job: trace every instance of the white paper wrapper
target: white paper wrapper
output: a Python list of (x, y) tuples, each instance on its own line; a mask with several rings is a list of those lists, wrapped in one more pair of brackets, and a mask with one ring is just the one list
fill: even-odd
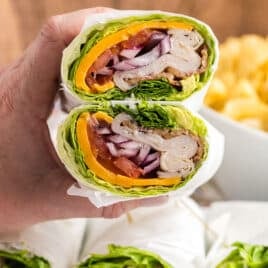
[[(213, 32), (209, 26), (203, 22), (191, 17), (182, 14), (167, 12), (156, 10), (113, 10), (108, 12), (95, 14), (90, 16), (86, 18), (85, 22), (81, 30), (81, 33), (86, 29), (91, 27), (97, 24), (105, 24), (111, 20), (129, 17), (131, 16), (159, 14), (163, 14), (172, 16), (179, 16), (185, 18), (191, 18), (199, 24), (205, 26), (212, 37), (215, 43), (215, 59), (214, 63), (211, 67), (211, 72), (214, 73), (217, 67), (218, 63), (219, 55), (218, 42)], [(180, 101), (182, 105), (191, 110), (196, 111), (200, 110), (205, 96), (212, 78), (212, 76), (207, 82), (202, 89), (196, 91), (190, 96), (184, 100)], [(67, 82), (64, 78), (64, 63), (61, 67), (62, 85), (66, 100), (65, 106), (67, 110), (69, 110), (74, 107), (87, 102), (80, 99), (73, 91), (69, 90), (67, 86)], [(63, 55), (63, 63), (65, 57), (70, 51), (79, 49), (78, 48), (74, 38), (74, 41), (64, 50)]]
[[(163, 195), (175, 196), (178, 197), (182, 197), (191, 195), (197, 188), (208, 181), (212, 177), (219, 167), (222, 161), (224, 150), (224, 138), (222, 134), (218, 132), (215, 128), (202, 118), (202, 117), (195, 113), (192, 114), (201, 118), (205, 123), (207, 127), (208, 131), (207, 141), (209, 145), (209, 149), (208, 153), (207, 158), (202, 164), (196, 173), (186, 185), (176, 190)], [(107, 206), (119, 202), (133, 199), (137, 199), (137, 197), (129, 197), (131, 198), (122, 197), (106, 192), (86, 186), (83, 186), (83, 182), (80, 181), (78, 185), (74, 184), (68, 191), (68, 194), (76, 196), (86, 197), (97, 207)], [(60, 110), (60, 102), (56, 100), (54, 109), (49, 119), (48, 120), (48, 124), (52, 141), (60, 159), (60, 155), (57, 149), (56, 132), (57, 128), (66, 117), (68, 115)], [(67, 166), (66, 167), (70, 174), (73, 174), (72, 170)]]
[[(175, 200), (174, 199), (166, 204), (158, 207), (150, 208), (140, 208), (131, 212), (131, 221), (126, 215), (118, 219), (106, 220), (97, 219), (88, 221), (87, 230), (87, 236), (82, 253), (82, 260), (87, 258), (91, 253), (99, 253), (103, 254), (107, 253), (107, 245), (112, 243), (117, 245), (126, 246), (132, 246), (153, 252), (159, 255), (165, 260), (175, 267), (194, 268), (196, 263), (205, 258), (204, 229), (202, 224), (198, 219), (198, 217), (202, 218), (202, 212), (191, 199)], [(192, 208), (189, 211), (188, 207)]]
[(0, 250), (16, 251), (17, 250), (27, 250), (32, 253), (49, 261), (52, 268), (63, 268), (72, 267), (77, 262), (81, 246), (81, 242), (84, 235), (86, 220), (84, 219), (71, 219), (73, 220), (52, 221), (35, 225), (16, 235), (9, 238), (7, 237), (0, 238)]
[(210, 227), (219, 236), (214, 240), (212, 248), (208, 254), (206, 264), (207, 262), (207, 268), (212, 268), (227, 256), (232, 248), (229, 246), (236, 241), (260, 245), (268, 245), (268, 216), (266, 212), (268, 209), (268, 202), (252, 202), (232, 201), (227, 202), (216, 202), (207, 210), (207, 220)]

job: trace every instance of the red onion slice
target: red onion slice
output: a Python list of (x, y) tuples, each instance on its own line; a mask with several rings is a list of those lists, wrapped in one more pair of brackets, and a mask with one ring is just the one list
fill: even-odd
[(148, 50), (149, 51), (157, 45), (158, 45), (160, 41), (164, 39), (167, 35), (164, 33), (160, 32), (157, 32), (153, 33), (150, 39), (142, 50), (142, 53), (144, 50), (145, 54)]
[(153, 33), (151, 37), (149, 42), (156, 41), (160, 42), (162, 40), (167, 36), (165, 33), (160, 32), (157, 32)]
[(135, 141), (125, 141), (127, 142), (120, 143), (119, 147), (126, 149), (137, 149), (137, 150), (141, 148), (141, 143), (139, 143)]
[(117, 149), (115, 144), (111, 142), (107, 142), (106, 145), (108, 149), (112, 156), (116, 157), (123, 156), (128, 158), (133, 157), (135, 157), (137, 154), (139, 150), (137, 149)]
[(160, 54), (160, 44), (158, 45), (150, 51), (149, 52), (138, 57), (126, 60), (124, 60), (113, 66), (116, 70), (126, 71), (136, 68), (134, 67), (139, 67), (144, 66), (149, 64), (158, 58), (159, 58)]
[(123, 136), (119, 135), (111, 135), (107, 137), (108, 140), (116, 144), (117, 144), (129, 141), (129, 139)]
[(102, 135), (107, 135), (112, 133), (110, 129), (106, 127), (100, 127), (102, 128), (97, 128), (96, 130), (97, 134)]
[(142, 47), (135, 47), (131, 49), (125, 49), (121, 50), (120, 55), (128, 59), (132, 59), (133, 58), (141, 51)]
[(107, 67), (103, 67), (103, 68), (97, 71), (96, 74), (99, 75), (112, 75), (113, 74), (113, 70)]
[(129, 158), (131, 157), (135, 157), (137, 155), (138, 151), (138, 149), (119, 149), (118, 151), (118, 155), (120, 156), (124, 156), (128, 158), (129, 156)]
[(119, 58), (118, 55), (113, 55), (112, 62), (113, 60), (113, 65), (117, 64), (119, 62)]
[(144, 167), (143, 170), (142, 174), (145, 175), (151, 172), (157, 168), (158, 168), (160, 164), (160, 160), (159, 157), (150, 164)]
[(169, 52), (171, 48), (170, 38), (171, 37), (167, 36), (160, 42), (161, 55), (165, 54)]
[(117, 157), (119, 155), (118, 152), (118, 151), (114, 143), (110, 142), (109, 142), (107, 143), (106, 144), (106, 145), (108, 149), (112, 156)]
[(129, 60), (124, 60), (120, 62), (119, 62), (113, 66), (113, 68), (119, 71), (124, 71), (131, 70), (136, 68), (136, 66), (130, 64)]
[(150, 146), (146, 144), (142, 144), (140, 149), (139, 153), (134, 160), (136, 163), (136, 164), (140, 165), (145, 159), (148, 155), (151, 149), (151, 147)]
[(145, 164), (145, 165), (150, 163), (160, 157), (160, 153), (158, 152), (154, 152), (156, 153), (149, 154), (144, 161), (143, 164)]
[(150, 51), (149, 52), (142, 55), (138, 57), (128, 60), (127, 60), (129, 64), (130, 64), (136, 67), (139, 67), (147, 65), (157, 59), (160, 55), (160, 45), (158, 45), (155, 47)]
[[(156, 39), (159, 44), (158, 44), (148, 52), (140, 56), (136, 57), (129, 54), (127, 58), (129, 59), (125, 60), (124, 60), (114, 65), (113, 68), (118, 71), (127, 71), (135, 69), (136, 67), (140, 67), (145, 66), (151, 63), (157, 59), (162, 55), (168, 53), (170, 50), (170, 37), (162, 33), (157, 33), (155, 37), (152, 36), (155, 42)], [(130, 49), (126, 49), (121, 51), (121, 52), (126, 51), (132, 53), (139, 51), (136, 49), (134, 52)]]

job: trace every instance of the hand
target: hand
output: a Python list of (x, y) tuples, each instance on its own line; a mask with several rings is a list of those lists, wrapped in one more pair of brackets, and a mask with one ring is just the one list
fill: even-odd
[(74, 217), (116, 217), (139, 206), (157, 204), (166, 198), (160, 198), (122, 202), (111, 206), (98, 209), (85, 198), (71, 197), (66, 194), (67, 189), (75, 182), (60, 165), (50, 141), (46, 121), (51, 109), (56, 92), (59, 87), (60, 63), (63, 50), (79, 32), (86, 16), (99, 12), (106, 12), (110, 9), (102, 8), (94, 8), (52, 17), (43, 27), (34, 42), (30, 45), (21, 58), (0, 72), (0, 130), (1, 134), (0, 143), (0, 228), (1, 232), (15, 231), (41, 221), (54, 219)]

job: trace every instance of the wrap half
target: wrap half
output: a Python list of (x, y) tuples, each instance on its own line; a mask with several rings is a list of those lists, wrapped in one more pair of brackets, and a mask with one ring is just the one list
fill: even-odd
[(268, 219), (267, 214), (262, 212), (268, 209), (268, 202), (242, 201), (225, 201), (223, 202), (214, 202), (207, 210), (207, 222), (210, 227), (217, 235), (217, 239), (214, 239), (212, 246), (208, 253), (206, 268), (216, 267), (217, 268), (258, 268), (268, 267), (268, 231), (267, 233)]
[(217, 268), (264, 268), (268, 267), (268, 247), (266, 246), (259, 245), (255, 245), (239, 242), (237, 242), (232, 244), (232, 250), (226, 258), (219, 263), (216, 267)]
[(193, 18), (178, 14), (159, 11), (119, 11), (115, 10), (100, 14), (91, 15), (87, 20), (82, 31), (64, 51), (63, 56), (61, 70), (63, 84), (66, 90), (81, 101), (106, 100), (120, 100), (130, 98), (144, 100), (183, 101), (201, 89), (206, 88), (216, 68), (218, 56), (218, 43), (209, 26)]
[(172, 268), (172, 266), (170, 265), (159, 256), (151, 252), (134, 247), (119, 246), (111, 244), (108, 247), (109, 252), (106, 254), (94, 254), (87, 259), (87, 260), (80, 264), (77, 268), (98, 268), (103, 267), (112, 268), (132, 267), (134, 268), (138, 267), (157, 268)]
[[(177, 106), (141, 103), (129, 104), (113, 104), (108, 103), (87, 105), (79, 107), (73, 110), (59, 128), (57, 136), (57, 150), (60, 158), (70, 173), (82, 184), (91, 188), (100, 190), (127, 197), (152, 196), (166, 193), (185, 186), (196, 174), (206, 159), (209, 151), (208, 137), (212, 135), (207, 128), (207, 123), (181, 106)], [(206, 171), (212, 171), (217, 168), (221, 160), (223, 141), (217, 132), (213, 138), (219, 140), (217, 156), (210, 156), (210, 162), (215, 160), (215, 165), (205, 167)], [(205, 178), (212, 175), (203, 173)]]
[(0, 267), (3, 268), (14, 268), (18, 267), (27, 268), (51, 268), (51, 266), (49, 262), (45, 259), (43, 257), (37, 256), (26, 250), (15, 250), (11, 248), (8, 249), (10, 250), (4, 249), (6, 250), (0, 250)]
[(80, 219), (73, 220), (56, 221), (48, 222), (35, 225), (18, 234), (14, 235), (11, 237), (0, 237), (0, 268), (63, 268), (72, 267), (76, 263), (79, 256), (80, 245), (85, 231), (86, 220)]
[[(85, 237), (83, 249), (80, 258), (85, 261), (93, 255), (90, 254), (102, 254), (106, 252), (107, 245), (112, 244), (120, 245), (126, 247), (134, 247), (146, 252), (152, 252), (160, 257), (172, 267), (194, 268), (202, 266), (196, 266), (195, 264), (203, 260), (205, 256), (204, 227), (200, 220), (203, 216), (202, 212), (197, 205), (192, 200), (185, 198), (179, 200), (173, 198), (163, 205), (155, 207), (145, 207), (136, 209), (132, 211), (130, 216), (124, 215), (122, 217), (114, 219), (88, 219), (87, 230)], [(162, 262), (162, 266), (153, 266), (139, 265), (130, 267), (165, 267)], [(112, 262), (108, 263), (106, 267), (114, 267)], [(118, 266), (121, 267), (127, 267), (129, 266)]]

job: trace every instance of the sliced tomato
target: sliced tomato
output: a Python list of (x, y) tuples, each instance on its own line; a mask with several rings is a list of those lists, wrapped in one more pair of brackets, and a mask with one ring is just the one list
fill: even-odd
[(88, 134), (90, 141), (92, 149), (93, 155), (97, 158), (99, 157), (103, 159), (112, 159), (112, 157), (106, 145), (104, 138), (96, 132), (95, 127), (96, 129), (95, 123), (93, 119), (91, 119), (89, 120), (88, 129)]
[(96, 80), (98, 83), (98, 84), (102, 85), (112, 80), (113, 74), (109, 75), (97, 75)]
[(141, 169), (133, 162), (125, 157), (119, 157), (113, 162), (115, 166), (126, 174), (127, 176), (136, 178), (140, 177), (142, 173), (142, 169)]
[(102, 53), (94, 63), (91, 68), (91, 71), (95, 71), (94, 72), (99, 70), (106, 66), (112, 58), (113, 57), (113, 53), (112, 53), (111, 49), (107, 49), (106, 51)]
[(94, 73), (95, 75), (97, 71), (103, 68), (112, 60), (114, 56), (119, 54), (120, 50), (118, 47), (113, 47), (109, 49), (108, 49), (102, 53), (94, 63), (89, 69), (87, 73), (86, 82), (88, 86), (90, 86), (96, 83), (101, 84), (103, 84), (111, 80), (112, 76), (112, 74), (108, 76), (94, 76)]
[(131, 49), (135, 47), (138, 47), (143, 44), (149, 40), (152, 34), (153, 30), (147, 29), (145, 29), (139, 32), (135, 35), (131, 37), (127, 40), (120, 43), (120, 47), (123, 49)]
[(94, 156), (98, 161), (99, 163), (110, 171), (116, 174), (124, 175), (124, 172), (120, 169), (115, 166), (113, 162), (113, 157), (110, 153), (106, 145), (106, 143), (102, 135), (99, 135), (96, 131), (97, 126), (98, 128), (98, 124), (102, 124), (107, 125), (107, 123), (97, 121), (91, 117), (88, 122), (88, 134), (89, 140), (91, 147), (92, 152)]
[(88, 86), (91, 86), (97, 82), (95, 78), (93, 77), (91, 73), (88, 73), (86, 78), (86, 82)]

